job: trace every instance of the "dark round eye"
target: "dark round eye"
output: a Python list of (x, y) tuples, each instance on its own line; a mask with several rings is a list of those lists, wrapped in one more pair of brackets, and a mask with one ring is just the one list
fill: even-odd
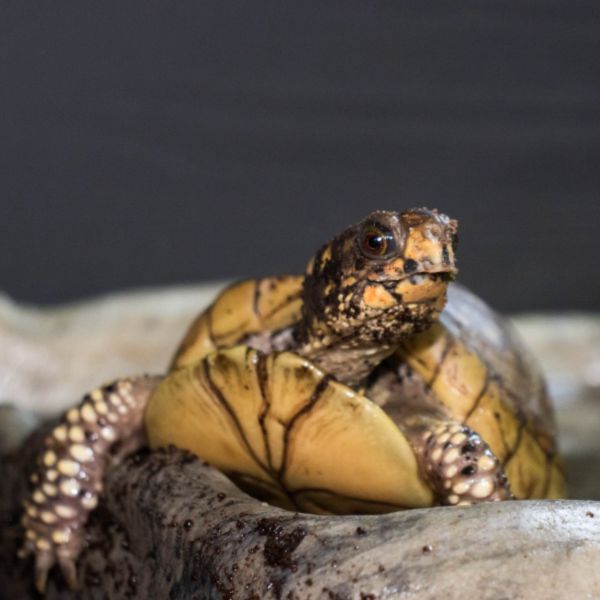
[(394, 238), (391, 232), (379, 226), (369, 224), (362, 229), (359, 242), (361, 251), (369, 258), (377, 258), (384, 257), (391, 254), (395, 251), (395, 243)]

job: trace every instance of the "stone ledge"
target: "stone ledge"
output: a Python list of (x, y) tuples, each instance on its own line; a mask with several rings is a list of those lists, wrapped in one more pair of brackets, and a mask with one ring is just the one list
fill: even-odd
[[(600, 501), (537, 501), (484, 504), (469, 508), (440, 508), (408, 511), (382, 516), (326, 517), (291, 513), (265, 505), (239, 491), (225, 476), (190, 455), (177, 451), (136, 454), (111, 471), (102, 508), (94, 513), (89, 526), (89, 544), (79, 563), (80, 593), (69, 592), (55, 573), (50, 579), (46, 598), (187, 598), (256, 599), (365, 598), (380, 599), (404, 597), (418, 600), (478, 598), (484, 600), (504, 597), (525, 599), (592, 598), (600, 589)], [(6, 529), (0, 549), (0, 589), (9, 597), (32, 597), (30, 564), (17, 564), (14, 556), (19, 528), (13, 521)], [(3, 498), (2, 519), (14, 514), (15, 500), (25, 487), (21, 469), (13, 469), (9, 478), (12, 491), (21, 490), (10, 502)], [(7, 480), (6, 466), (2, 471), (3, 482)], [(21, 456), (19, 467), (28, 460)]]

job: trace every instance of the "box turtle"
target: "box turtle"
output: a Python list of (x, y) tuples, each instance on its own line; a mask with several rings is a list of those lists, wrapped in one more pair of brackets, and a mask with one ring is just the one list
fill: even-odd
[(317, 252), (303, 276), (268, 277), (244, 281), (228, 288), (195, 320), (177, 351), (167, 376), (122, 379), (87, 394), (79, 405), (69, 410), (48, 436), (32, 481), (34, 489), (24, 504), (25, 539), (21, 554), (36, 556), (36, 586), (43, 590), (49, 569), (58, 562), (69, 584), (75, 585), (75, 561), (82, 548), (84, 525), (102, 490), (102, 480), (115, 442), (130, 451), (146, 443), (152, 448), (171, 445), (186, 449), (212, 463), (253, 495), (290, 510), (320, 513), (372, 513), (438, 505), (460, 505), (517, 498), (556, 498), (564, 495), (564, 476), (556, 445), (552, 411), (540, 372), (508, 323), (467, 290), (454, 283), (457, 222), (436, 211), (422, 208), (402, 212), (378, 211), (342, 232)]

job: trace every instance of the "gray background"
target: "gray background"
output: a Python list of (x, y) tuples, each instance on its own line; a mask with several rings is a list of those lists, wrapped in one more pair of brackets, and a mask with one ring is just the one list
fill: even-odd
[(0, 286), (15, 299), (51, 304), (116, 289), (301, 270), (314, 249), (334, 232), (375, 208), (438, 207), (461, 220), (460, 278), (501, 310), (600, 308), (600, 6), (597, 1), (483, 2), (220, 2), (39, 3), (5, 2), (0, 9), (0, 248)]

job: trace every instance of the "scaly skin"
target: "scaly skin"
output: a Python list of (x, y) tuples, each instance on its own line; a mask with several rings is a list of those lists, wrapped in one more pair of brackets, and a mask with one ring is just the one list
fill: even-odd
[(83, 546), (83, 529), (89, 514), (96, 507), (103, 488), (103, 480), (113, 443), (123, 440), (131, 452), (144, 444), (143, 425), (143, 412), (150, 395), (162, 377), (139, 377), (119, 380), (96, 390), (85, 396), (78, 407), (70, 409), (45, 440), (45, 447), (38, 460), (38, 470), (30, 477), (35, 489), (24, 504), (25, 511), (22, 521), (25, 531), (25, 540), (19, 555), (25, 557), (32, 553), (35, 557), (35, 584), (40, 593), (44, 591), (49, 570), (57, 562), (69, 586), (76, 587), (75, 562)]
[(453, 422), (440, 420), (435, 423), (424, 420), (416, 426), (423, 433), (409, 436), (412, 445), (420, 464), (421, 469), (442, 505), (469, 505), (481, 502), (507, 500), (514, 498), (507, 479), (497, 458), (478, 434), (469, 428)]

